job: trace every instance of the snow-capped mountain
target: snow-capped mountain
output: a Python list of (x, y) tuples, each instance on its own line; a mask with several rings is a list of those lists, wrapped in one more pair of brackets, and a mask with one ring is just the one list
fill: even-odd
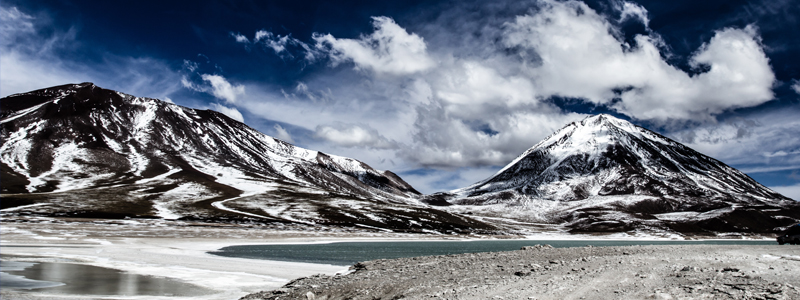
[(469, 187), (431, 196), (426, 201), (433, 204), (454, 204), (448, 210), (495, 217), (509, 217), (518, 221), (561, 225), (574, 231), (624, 231), (640, 228), (659, 228), (686, 232), (725, 231), (748, 232), (770, 232), (774, 227), (786, 226), (800, 218), (797, 202), (772, 191), (741, 172), (659, 134), (609, 115), (597, 115), (567, 125), (525, 152), (494, 175)]
[(419, 193), (392, 172), (376, 170), (357, 160), (301, 148), (263, 134), (218, 112), (192, 109), (154, 99), (137, 97), (98, 87), (91, 83), (58, 86), (6, 97), (0, 100), (2, 139), (1, 148), (3, 208), (28, 204), (23, 211), (48, 215), (119, 217), (160, 217), (168, 219), (217, 219), (246, 218), (270, 222), (374, 227), (409, 230), (452, 230), (471, 227), (486, 228), (485, 224), (430, 208), (417, 200)]

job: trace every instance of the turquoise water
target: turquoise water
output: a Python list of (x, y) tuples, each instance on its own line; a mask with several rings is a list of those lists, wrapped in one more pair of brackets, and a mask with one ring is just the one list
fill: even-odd
[(609, 246), (648, 245), (679, 245), (694, 244), (729, 245), (777, 245), (776, 241), (720, 240), (692, 241), (638, 241), (632, 240), (622, 241), (600, 240), (480, 240), (478, 241), (422, 241), (362, 242), (342, 242), (323, 244), (248, 245), (226, 247), (208, 253), (221, 256), (255, 259), (316, 263), (348, 266), (360, 261), (436, 255), (519, 250), (522, 246), (530, 246), (538, 244), (548, 244), (558, 248), (565, 247), (582, 247), (591, 245), (596, 247)]

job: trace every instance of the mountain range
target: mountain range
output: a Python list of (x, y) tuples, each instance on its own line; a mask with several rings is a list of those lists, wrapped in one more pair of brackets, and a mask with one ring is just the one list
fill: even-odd
[(405, 232), (518, 233), (547, 232), (742, 233), (766, 233), (800, 221), (800, 207), (797, 202), (774, 192), (739, 171), (661, 135), (610, 115), (598, 115), (571, 123), (523, 153), (496, 174), (466, 188), (423, 196), (393, 172), (377, 170), (358, 160), (304, 149), (271, 137), (215, 111), (193, 109), (150, 98), (141, 98), (83, 83), (63, 85), (0, 98), (2, 145), (0, 149), (2, 208), (4, 214), (57, 217), (138, 218), (216, 222), (251, 222), (282, 228), (331, 229), (361, 228)]

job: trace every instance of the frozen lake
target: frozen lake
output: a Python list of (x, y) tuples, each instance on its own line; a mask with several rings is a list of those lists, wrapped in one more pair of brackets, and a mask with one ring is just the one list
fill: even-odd
[(166, 278), (139, 275), (106, 268), (72, 263), (5, 261), (0, 261), (0, 278), (2, 289), (21, 289), (44, 293), (82, 295), (148, 296), (198, 296), (213, 293), (210, 290), (190, 284)]

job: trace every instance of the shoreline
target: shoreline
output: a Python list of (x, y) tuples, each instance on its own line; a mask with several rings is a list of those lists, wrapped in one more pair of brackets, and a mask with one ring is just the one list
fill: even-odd
[[(278, 288), (295, 278), (319, 274), (333, 275), (347, 271), (347, 267), (321, 264), (225, 257), (206, 253), (217, 249), (206, 247), (210, 245), (214, 247), (240, 244), (237, 240), (219, 241), (190, 240), (173, 243), (160, 239), (146, 238), (142, 239), (130, 238), (123, 241), (114, 241), (110, 244), (102, 245), (88, 245), (76, 247), (72, 245), (22, 245), (3, 242), (0, 253), (5, 261), (50, 262), (75, 263), (117, 270), (134, 274), (156, 277), (164, 277), (211, 290), (215, 292), (204, 296), (185, 297), (166, 297), (166, 299), (235, 299), (253, 292)], [(52, 294), (34, 289), (16, 292), (47, 298), (52, 296), (67, 297), (71, 295)], [(103, 296), (92, 295), (82, 295), (91, 298), (107, 298)]]
[[(227, 246), (281, 242), (317, 242), (324, 239), (333, 242), (352, 239), (333, 236), (320, 236), (298, 232), (279, 232), (237, 227), (180, 228), (153, 224), (130, 224), (123, 226), (110, 227), (104, 222), (24, 223), (8, 222), (4, 219), (0, 226), (0, 254), (3, 260), (41, 262), (68, 262), (118, 270), (140, 275), (169, 278), (215, 291), (215, 293), (197, 297), (158, 297), (165, 299), (236, 299), (253, 292), (278, 288), (296, 278), (318, 274), (332, 275), (347, 271), (347, 266), (225, 257), (207, 253)], [(42, 299), (61, 299), (76, 298), (87, 299), (120, 298), (116, 296), (51, 294), (44, 291), (3, 289), (3, 298)], [(154, 298), (151, 296), (124, 296), (123, 298)], [(171, 232), (163, 237), (165, 231)]]
[[(427, 235), (362, 231), (353, 232), (282, 231), (224, 224), (190, 223), (167, 223), (157, 220), (62, 220), (47, 218), (37, 218), (32, 222), (9, 221), (5, 217), (0, 224), (0, 253), (4, 260), (69, 262), (113, 269), (143, 275), (168, 278), (202, 287), (217, 292), (192, 299), (236, 299), (252, 293), (280, 288), (294, 279), (319, 274), (330, 276), (349, 272), (347, 266), (298, 262), (227, 257), (206, 253), (228, 246), (294, 244), (323, 244), (341, 242), (424, 241), (462, 241), (503, 240), (511, 237)], [(556, 236), (548, 234), (510, 238), (514, 240), (544, 241), (549, 240), (647, 241), (696, 241), (687, 239), (662, 238), (622, 237), (618, 235), (596, 236)], [(49, 294), (45, 292), (4, 289), (3, 294), (25, 299), (120, 298), (115, 296)], [(125, 296), (124, 298), (154, 298), (151, 296)], [(158, 297), (162, 299), (189, 299), (186, 297)], [(34, 257), (26, 260), (17, 257)]]

